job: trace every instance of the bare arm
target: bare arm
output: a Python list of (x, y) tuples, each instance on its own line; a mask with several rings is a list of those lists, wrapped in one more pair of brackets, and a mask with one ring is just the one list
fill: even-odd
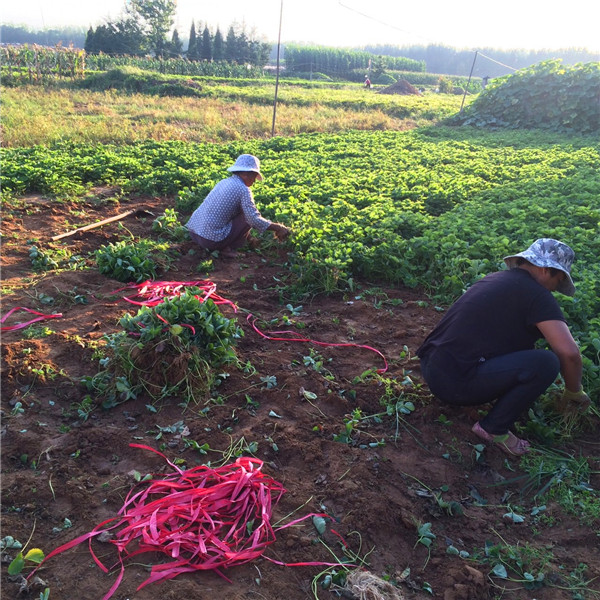
[(573, 391), (577, 391), (581, 389), (582, 366), (582, 361), (579, 349), (566, 323), (556, 320), (550, 320), (535, 324), (559, 359), (560, 363), (560, 370), (564, 380), (566, 389)]
[(266, 229), (274, 231), (279, 241), (285, 240), (290, 234), (291, 230), (285, 226), (279, 223), (272, 222)]

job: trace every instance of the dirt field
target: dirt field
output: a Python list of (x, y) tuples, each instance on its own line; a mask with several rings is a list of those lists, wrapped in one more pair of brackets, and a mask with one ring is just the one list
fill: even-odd
[[(399, 422), (391, 415), (359, 422), (347, 443), (334, 440), (356, 408), (365, 416), (381, 413), (385, 387), (377, 377), (356, 381), (366, 369), (384, 367), (383, 359), (373, 351), (355, 346), (335, 347), (263, 339), (246, 322), (248, 312), (266, 321), (290, 314), (275, 287), (287, 269), (285, 249), (245, 251), (238, 260), (215, 258), (213, 272), (199, 274), (192, 242), (181, 243), (178, 258), (161, 279), (182, 281), (207, 278), (216, 283), (219, 294), (240, 306), (239, 323), (246, 333), (238, 346), (238, 357), (256, 368), (254, 375), (230, 367), (218, 391), (226, 402), (183, 408), (174, 400), (147, 410), (148, 398), (139, 397), (104, 412), (99, 406), (84, 421), (74, 408), (87, 393), (78, 380), (97, 371), (93, 344), (118, 329), (118, 318), (131, 307), (114, 291), (123, 285), (100, 274), (90, 259), (90, 270), (34, 273), (26, 242), (46, 243), (50, 236), (73, 228), (72, 207), (29, 197), (18, 210), (8, 211), (3, 227), (2, 277), (5, 294), (2, 315), (16, 305), (64, 315), (42, 324), (55, 332), (46, 337), (24, 339), (23, 330), (2, 333), (2, 537), (9, 535), (47, 553), (117, 514), (139, 474), (163, 474), (170, 469), (158, 455), (129, 446), (132, 442), (162, 449), (171, 460), (184, 459), (188, 468), (221, 458), (218, 452), (199, 453), (186, 439), (223, 451), (239, 440), (257, 444), (255, 456), (264, 462), (263, 470), (287, 489), (273, 512), (273, 523), (323, 511), (335, 519), (335, 528), (372, 574), (396, 582), (398, 596), (406, 599), (481, 600), (500, 598), (520, 600), (573, 600), (575, 592), (548, 586), (528, 591), (521, 583), (490, 577), (491, 564), (472, 560), (488, 543), (552, 550), (553, 572), (571, 572), (584, 562), (586, 580), (600, 576), (599, 528), (586, 526), (547, 499), (544, 525), (529, 514), (536, 500), (518, 495), (523, 482), (505, 483), (521, 473), (517, 459), (510, 459), (493, 447), (479, 454), (473, 446), (479, 442), (470, 430), (478, 411), (442, 407), (421, 384), (418, 361), (411, 359), (423, 337), (440, 318), (440, 313), (419, 290), (382, 288), (374, 282), (363, 282), (355, 294), (304, 301), (295, 320), (305, 324), (301, 334), (321, 342), (372, 346), (390, 363), (386, 375), (402, 382), (408, 374), (414, 384), (403, 389), (417, 409)], [(261, 558), (227, 570), (227, 580), (212, 572), (197, 572), (135, 591), (148, 576), (147, 565), (164, 559), (143, 555), (129, 562), (113, 599), (228, 599), (300, 600), (313, 598), (312, 581), (325, 567), (283, 567)], [(49, 588), (51, 600), (101, 599), (115, 581), (117, 570), (106, 576), (94, 563), (85, 543), (48, 560), (38, 573)], [(281, 531), (264, 555), (284, 563), (333, 560), (331, 552), (344, 557), (339, 539), (328, 530), (321, 540), (309, 519), (303, 524)], [(115, 223), (64, 240), (75, 253), (84, 254), (121, 237), (124, 231)], [(88, 223), (140, 206), (160, 215), (173, 199), (141, 199), (127, 203), (83, 208)], [(19, 593), (19, 582), (11, 579), (2, 565), (2, 598), (39, 598), (42, 587)], [(152, 237), (149, 219), (129, 218), (123, 223), (132, 234)], [(589, 456), (598, 435), (591, 431), (567, 449)], [(323, 589), (318, 585), (318, 598), (360, 598), (357, 590)], [(94, 540), (94, 549), (109, 565), (117, 559), (114, 545)], [(435, 537), (429, 549), (419, 541), (418, 528), (428, 522)], [(503, 517), (510, 504), (528, 517), (522, 524)], [(470, 554), (468, 559), (447, 553), (449, 545)], [(273, 376), (278, 384), (269, 388), (260, 379)], [(164, 431), (181, 420), (187, 430)], [(306, 358), (323, 357), (320, 371)], [(600, 475), (594, 474), (593, 486), (600, 487)], [(12, 315), (10, 324), (24, 318)], [(597, 459), (591, 470), (600, 471)], [(224, 314), (235, 316), (225, 305)]]

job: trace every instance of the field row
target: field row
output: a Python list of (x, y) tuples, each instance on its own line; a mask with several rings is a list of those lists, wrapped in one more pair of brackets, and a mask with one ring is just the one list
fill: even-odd
[(449, 303), (474, 281), (501, 266), (503, 256), (523, 248), (539, 237), (556, 237), (571, 245), (578, 255), (573, 274), (579, 290), (575, 298), (559, 298), (588, 360), (588, 377), (599, 387), (600, 315), (600, 239), (597, 234), (600, 217), (600, 152), (590, 139), (531, 133), (485, 133), (464, 129), (424, 128), (402, 134), (389, 132), (312, 135), (222, 145), (169, 142), (148, 142), (129, 146), (61, 145), (50, 148), (9, 149), (3, 152), (2, 186), (5, 194), (42, 193), (57, 197), (78, 196), (90, 185), (119, 185), (129, 194), (170, 195), (183, 223), (240, 152), (252, 152), (261, 157), (266, 181), (255, 188), (255, 196), (264, 215), (292, 226), (289, 288), (294, 294), (332, 292), (352, 289), (354, 278), (426, 287), (439, 303)]

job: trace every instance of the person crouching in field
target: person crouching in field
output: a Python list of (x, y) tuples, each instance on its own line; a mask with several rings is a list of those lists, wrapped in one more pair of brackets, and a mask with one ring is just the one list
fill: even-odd
[[(521, 455), (529, 451), (529, 442), (516, 437), (510, 429), (514, 423), (555, 380), (560, 371), (566, 386), (558, 407), (563, 411), (586, 410), (590, 404), (590, 399), (581, 387), (582, 358), (553, 292), (574, 296), (575, 289), (570, 272), (575, 253), (568, 245), (553, 239), (537, 239), (525, 252), (503, 258), (509, 269), (490, 274), (473, 284), (452, 306), (417, 351), (421, 364), (423, 376), (433, 394), (443, 402), (451, 405), (472, 406), (494, 402), (491, 409), (471, 430), (483, 440), (493, 443), (509, 454)], [(551, 350), (535, 349), (536, 341), (544, 337)]]
[(216, 184), (198, 208), (194, 211), (186, 225), (193, 241), (208, 251), (219, 250), (224, 257), (233, 258), (237, 256), (237, 250), (246, 243), (251, 227), (262, 233), (267, 230), (273, 230), (279, 242), (285, 240), (291, 232), (286, 226), (268, 220), (262, 217), (256, 205), (250, 188), (257, 179), (262, 180), (259, 158), (249, 154), (242, 154), (236, 160), (235, 164), (227, 169), (232, 175)]

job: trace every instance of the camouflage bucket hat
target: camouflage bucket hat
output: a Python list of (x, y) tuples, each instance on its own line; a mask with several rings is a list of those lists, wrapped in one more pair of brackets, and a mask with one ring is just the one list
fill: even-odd
[(559, 241), (549, 238), (542, 238), (537, 240), (526, 250), (515, 255), (508, 256), (503, 259), (506, 264), (509, 268), (513, 268), (516, 264), (518, 258), (521, 257), (537, 267), (549, 267), (559, 269), (567, 275), (556, 290), (561, 293), (572, 297), (576, 291), (570, 274), (572, 264), (574, 260), (574, 251), (567, 245)]

